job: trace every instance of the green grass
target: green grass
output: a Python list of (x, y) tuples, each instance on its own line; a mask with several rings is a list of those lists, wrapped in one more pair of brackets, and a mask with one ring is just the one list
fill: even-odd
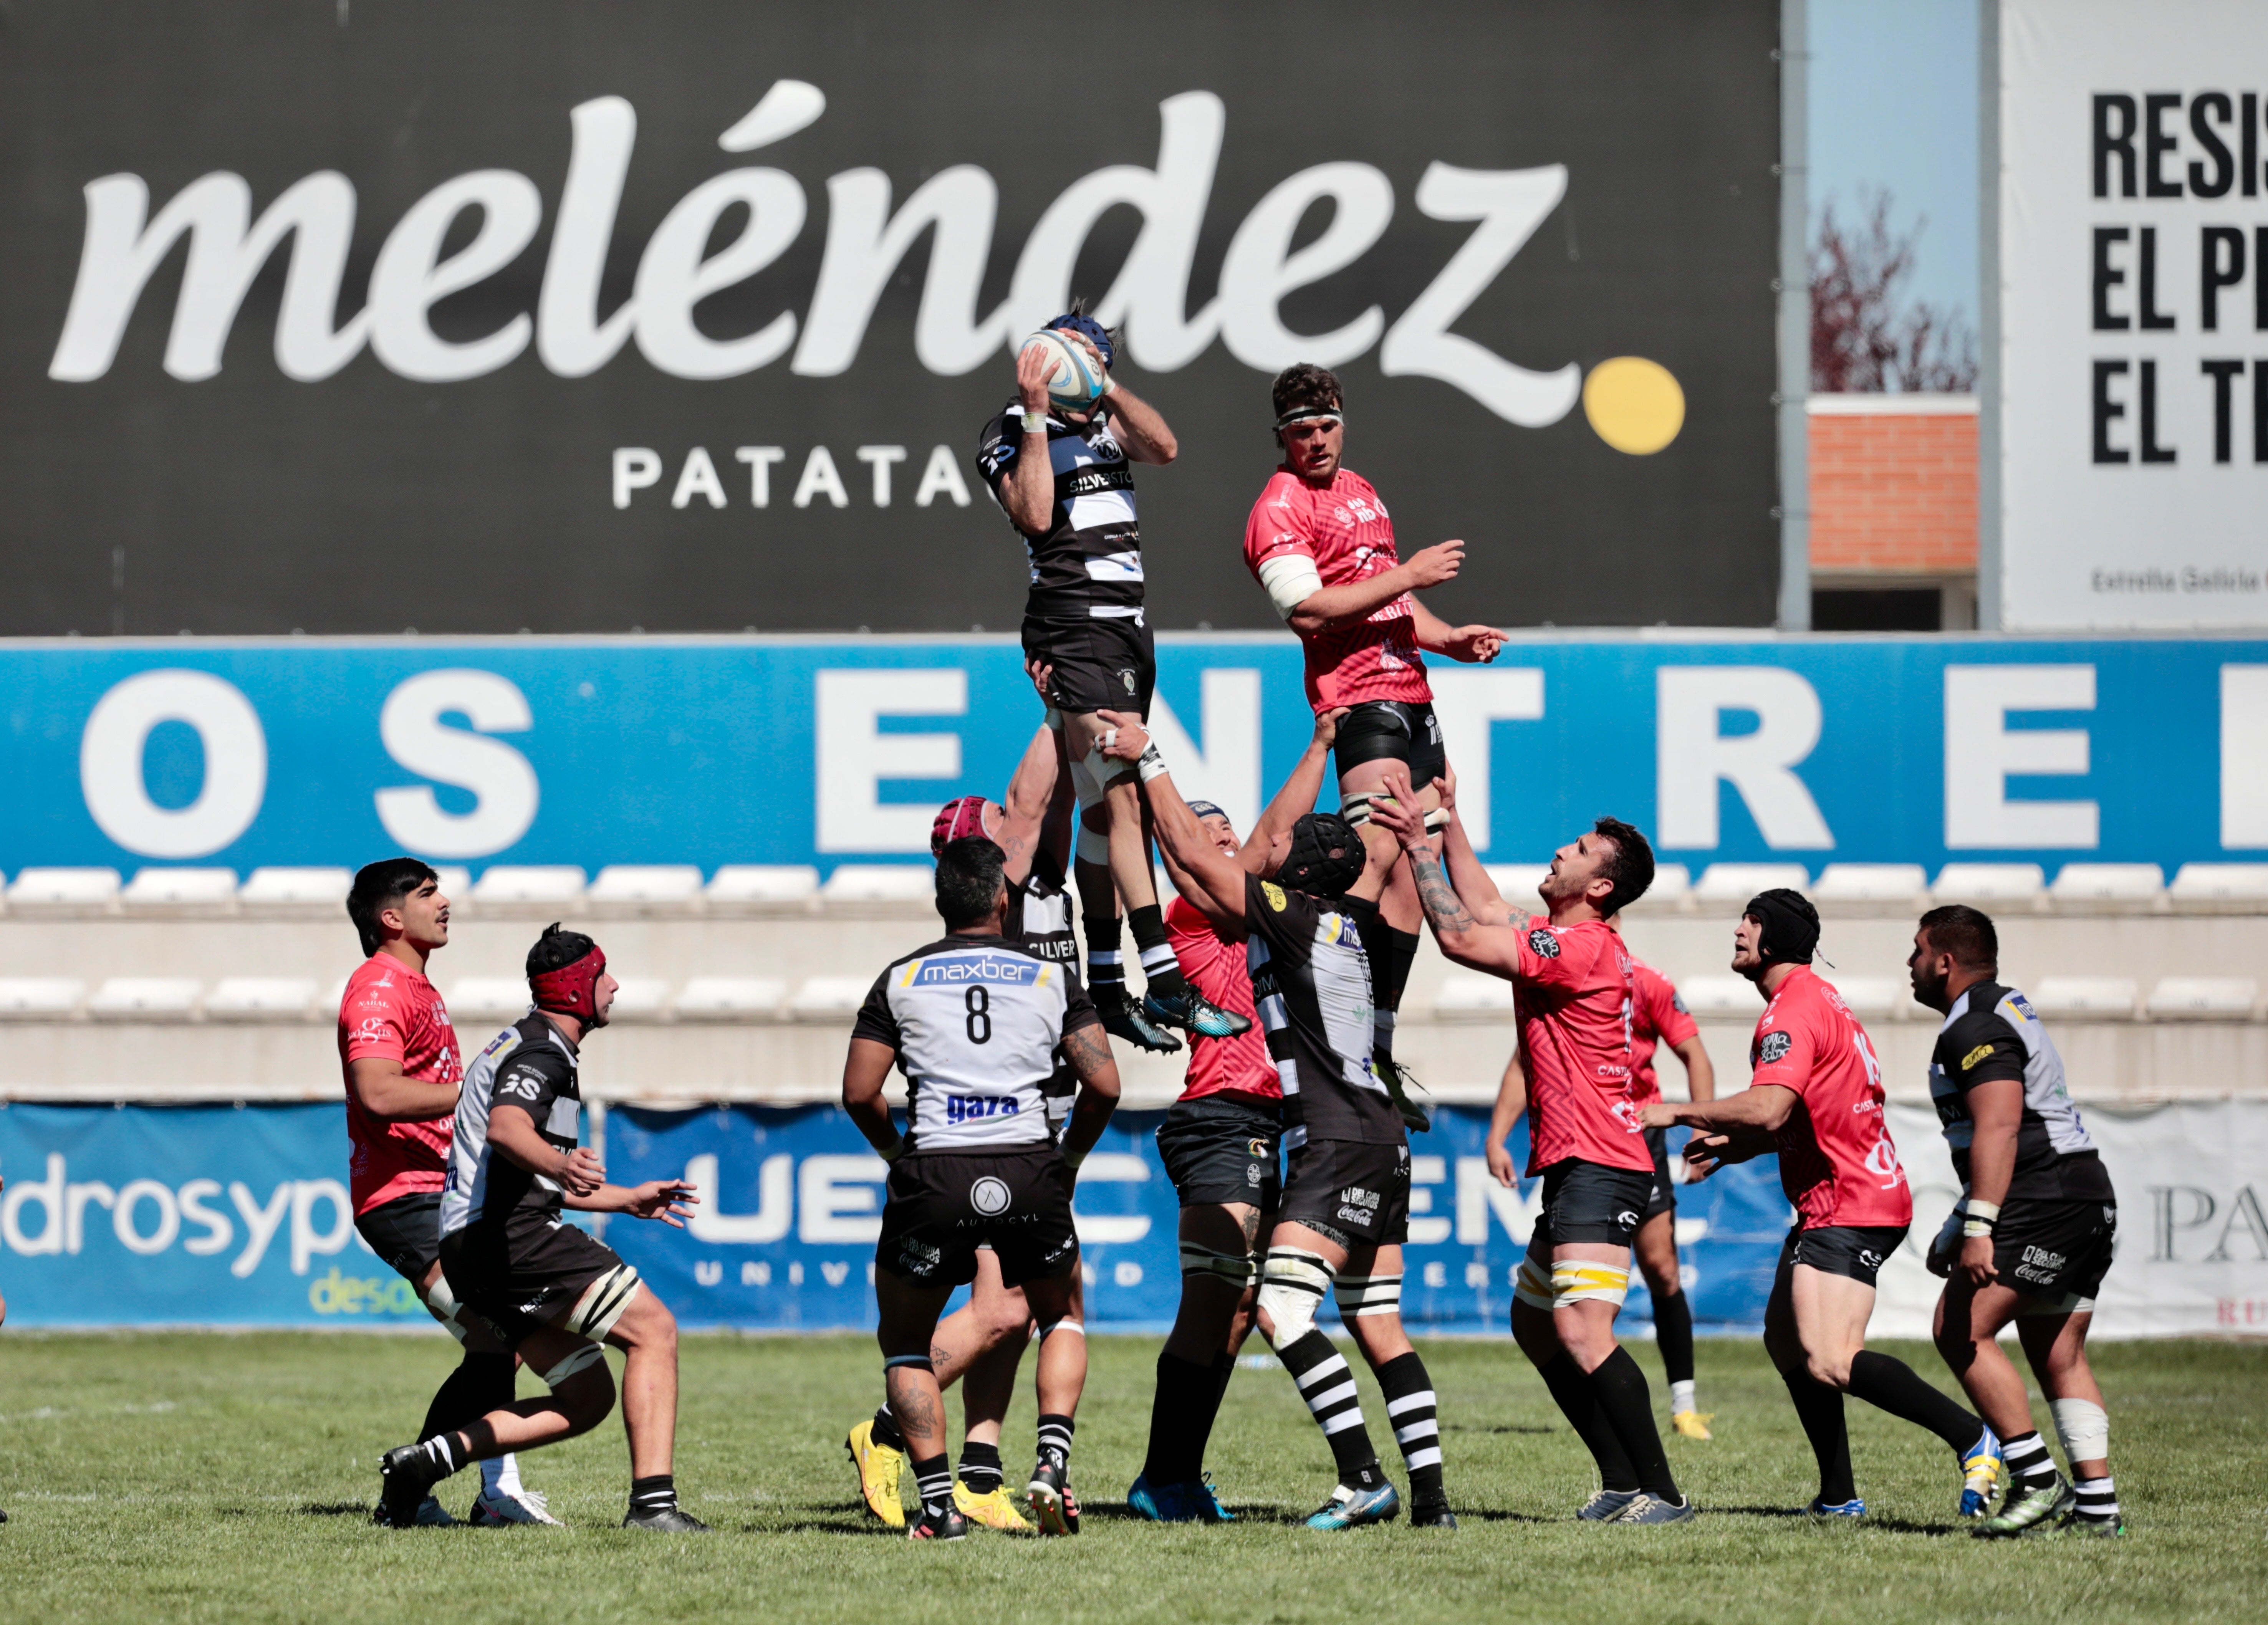
[[(1160, 1527), (1128, 1520), (1120, 1502), (1145, 1441), (1154, 1341), (1098, 1336), (1073, 1468), (1088, 1515), (1078, 1540), (1042, 1543), (982, 1533), (957, 1548), (910, 1547), (863, 1519), (840, 1440), (879, 1394), (879, 1360), (865, 1338), (688, 1338), (677, 1467), (681, 1497), (719, 1533), (671, 1540), (620, 1531), (627, 1464), (618, 1423), (524, 1464), (569, 1530), (382, 1532), (367, 1522), (379, 1452), (409, 1438), (454, 1349), (435, 1338), (287, 1335), (9, 1335), (0, 1342), (0, 1610), (11, 1620), (94, 1618), (645, 1621), (755, 1615), (806, 1621), (1150, 1620), (1183, 1621), (1845, 1620), (2258, 1620), (2267, 1584), (2268, 1347), (2211, 1343), (2110, 1345), (2099, 1351), (2128, 1540), (1981, 1543), (1952, 1526), (1956, 1481), (1941, 1445), (1855, 1401), (1849, 1408), (1867, 1524), (1822, 1528), (1785, 1515), (1815, 1490), (1810, 1459), (1778, 1379), (1749, 1342), (1705, 1342), (1699, 1372), (1717, 1442), (1671, 1442), (1674, 1464), (1705, 1518), (1685, 1528), (1624, 1531), (1572, 1523), (1591, 1484), (1587, 1457), (1508, 1342), (1456, 1340), (1429, 1344), (1460, 1532), (1387, 1529), (1322, 1537), (1294, 1526), (1329, 1489), (1328, 1454), (1280, 1370), (1240, 1371), (1224, 1409), (1210, 1465), (1242, 1522), (1232, 1528)], [(1033, 1422), (1027, 1385), (1008, 1424), (1011, 1471), (1029, 1463)], [(1366, 1374), (1366, 1408), (1396, 1479), (1402, 1474)], [(1933, 1380), (1952, 1386), (1930, 1350), (1897, 1349)], [(454, 1511), (474, 1493), (469, 1474), (443, 1487)]]

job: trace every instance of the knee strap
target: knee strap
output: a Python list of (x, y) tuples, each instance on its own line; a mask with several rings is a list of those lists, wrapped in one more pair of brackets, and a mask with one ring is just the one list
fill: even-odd
[(1550, 1285), (1553, 1308), (1584, 1301), (1606, 1301), (1620, 1307), (1626, 1296), (1630, 1269), (1588, 1261), (1569, 1260), (1553, 1261), (1550, 1270)]
[(440, 1323), (460, 1345), (466, 1342), (468, 1332), (461, 1319), (461, 1306), (448, 1286), (446, 1276), (437, 1276), (432, 1284), (423, 1291), (423, 1301), (439, 1320)]
[(564, 1329), (597, 1342), (602, 1341), (625, 1312), (640, 1285), (640, 1278), (635, 1268), (621, 1263), (590, 1283), (563, 1322)]
[(1311, 1331), (1324, 1295), (1331, 1290), (1335, 1268), (1326, 1259), (1307, 1250), (1292, 1247), (1270, 1247), (1266, 1257), (1257, 1305), (1275, 1327), (1273, 1342), (1281, 1349)]
[(1094, 782), (1101, 788), (1096, 795), (1099, 801), (1101, 798), (1101, 791), (1120, 779), (1132, 776), (1136, 770), (1136, 764), (1116, 757), (1105, 755), (1100, 748), (1091, 751), (1086, 761), (1088, 772)]
[(1547, 1312), (1554, 1307), (1550, 1271), (1548, 1261), (1539, 1261), (1533, 1254), (1523, 1258), (1516, 1277), (1514, 1293), (1516, 1300)]
[(1394, 798), (1382, 792), (1352, 792), (1343, 797), (1341, 816), (1349, 825), (1359, 827), (1370, 821), (1373, 802), (1391, 805)]
[(594, 1342), (586, 1342), (566, 1356), (541, 1375), (541, 1379), (555, 1391), (566, 1381), (580, 1372), (604, 1361), (603, 1347)]
[(1343, 1317), (1355, 1318), (1398, 1313), (1403, 1277), (1400, 1275), (1360, 1276), (1337, 1276), (1335, 1284), (1336, 1300)]
[(1211, 1275), (1224, 1279), (1241, 1289), (1249, 1286), (1258, 1276), (1258, 1266), (1249, 1254), (1224, 1253), (1201, 1244), (1185, 1240), (1180, 1243), (1181, 1269), (1185, 1277)]
[(1100, 804), (1103, 798), (1103, 792), (1088, 765), (1093, 757), (1092, 752), (1088, 757), (1075, 758), (1071, 761), (1069, 770), (1078, 805), (1084, 812)]
[(1038, 1340), (1042, 1345), (1049, 1335), (1058, 1331), (1068, 1332), (1084, 1337), (1083, 1323), (1074, 1317), (1067, 1315), (1058, 1320), (1041, 1326), (1038, 1330)]
[(1074, 845), (1075, 856), (1080, 861), (1097, 865), (1107, 866), (1110, 858), (1108, 835), (1089, 828), (1082, 817), (1078, 825)]
[(2059, 1399), (2051, 1402), (2054, 1423), (2066, 1454), (2067, 1463), (2075, 1476), (2079, 1461), (2108, 1460), (2109, 1420), (2104, 1408), (2086, 1400)]
[(885, 1371), (903, 1367), (931, 1371), (933, 1374), (933, 1364), (931, 1357), (924, 1355), (908, 1355), (887, 1357), (884, 1361)]

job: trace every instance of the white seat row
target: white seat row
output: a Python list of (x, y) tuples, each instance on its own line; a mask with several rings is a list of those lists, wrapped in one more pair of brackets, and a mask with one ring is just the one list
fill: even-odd
[[(925, 864), (840, 864), (824, 883), (811, 865), (725, 865), (706, 879), (695, 865), (609, 865), (591, 879), (579, 866), (492, 865), (475, 882), (465, 868), (441, 867), (442, 889), (461, 910), (509, 914), (751, 914), (804, 912), (823, 907), (856, 910), (878, 905), (927, 906), (933, 896), (932, 870)], [(353, 873), (345, 868), (259, 868), (239, 883), (236, 871), (226, 868), (152, 867), (137, 871), (129, 881), (110, 868), (26, 868), (4, 890), (7, 909), (35, 915), (119, 914), (163, 915), (335, 914), (342, 910)]]
[[(2051, 884), (2040, 864), (1948, 863), (1933, 881), (1920, 864), (1831, 863), (1814, 878), (1801, 864), (1710, 864), (1696, 880), (1684, 864), (1661, 864), (1640, 909), (1684, 910), (1743, 902), (1759, 892), (1780, 886), (1800, 890), (1822, 907), (1904, 909), (1950, 902), (2075, 912), (2141, 911), (2160, 908), (2202, 912), (2268, 912), (2268, 864), (2186, 864), (2169, 884), (2155, 864), (2065, 864)], [(1503, 896), (1517, 903), (1531, 902), (1547, 864), (1491, 864), (1487, 870)]]
[[(324, 987), (307, 978), (227, 978), (209, 991), (195, 978), (115, 977), (103, 980), (91, 992), (85, 982), (70, 978), (0, 978), (0, 1019), (55, 1021), (85, 1018), (111, 1021), (294, 1022), (334, 1019), (343, 983)], [(808, 1021), (840, 1024), (856, 1012), (873, 984), (869, 978), (820, 976), (796, 984), (772, 978), (703, 977), (690, 980), (673, 996), (666, 981), (624, 978), (615, 1007), (615, 1018), (629, 1021)], [(460, 1026), (514, 1019), (530, 1007), (526, 983), (515, 978), (465, 978), (444, 989), (453, 1019)]]
[[(2261, 1017), (2261, 985), (2252, 978), (2169, 977), (2160, 981), (2145, 999), (2135, 979), (2049, 976), (2023, 991), (2043, 1018), (2097, 1021), (2159, 1020), (2248, 1021)], [(1714, 974), (1679, 978), (1677, 989), (1689, 1011), (1699, 1020), (1752, 1023), (1762, 1012), (1763, 1002), (1754, 984), (1735, 974)], [(1863, 1019), (1938, 1022), (1940, 1016), (1913, 1001), (1908, 983), (1899, 977), (1830, 977), (1853, 1011)], [(1513, 1005), (1511, 983), (1488, 975), (1453, 974), (1445, 979), (1434, 1009), (1437, 1018), (1447, 1020), (1498, 1019), (1508, 1017)]]

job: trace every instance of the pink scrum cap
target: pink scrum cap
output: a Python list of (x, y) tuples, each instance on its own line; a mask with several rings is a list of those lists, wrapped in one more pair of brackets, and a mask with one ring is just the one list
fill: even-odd
[(965, 839), (989, 838), (984, 818), (986, 798), (973, 795), (958, 798), (946, 803), (940, 808), (932, 825), (931, 847), (933, 857), (941, 855), (945, 846), (954, 841)]

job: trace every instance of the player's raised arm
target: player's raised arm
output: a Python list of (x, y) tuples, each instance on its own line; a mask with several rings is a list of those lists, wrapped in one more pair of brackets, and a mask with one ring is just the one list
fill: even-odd
[(1272, 871), (1271, 852), (1277, 844), (1288, 839), (1298, 820), (1315, 808), (1340, 721), (1349, 714), (1345, 707), (1318, 715), (1309, 744), (1287, 780), (1270, 803), (1247, 838), (1237, 859), (1248, 873), (1263, 873)]
[(1455, 776), (1453, 768), (1432, 783), (1447, 821), (1442, 831), (1440, 856), (1454, 888), (1475, 918), (1486, 924), (1518, 924), (1528, 913), (1506, 901), (1474, 850), (1457, 812)]
[(1226, 919), (1240, 923), (1245, 916), (1247, 869), (1216, 848), (1176, 788), (1138, 717), (1107, 710), (1097, 713), (1109, 727), (1100, 746), (1104, 754), (1137, 763), (1159, 843), (1179, 868), (1200, 886)]
[(1022, 414), (1012, 451), (988, 442), (983, 456), (1005, 460), (1008, 466), (997, 481), (998, 496), (1005, 511), (1020, 531), (1033, 537), (1048, 533), (1055, 504), (1056, 483), (1048, 432), (1049, 404), (1048, 388), (1050, 364), (1043, 348), (1028, 345), (1018, 354), (1016, 380)]
[(1407, 855), (1423, 910), (1445, 955), (1458, 963), (1510, 978), (1524, 969), (1517, 929), (1484, 922), (1464, 903), (1444, 866), (1434, 839), (1427, 837), (1422, 812), (1405, 777), (1389, 770), (1387, 779), (1388, 797), (1373, 800), (1372, 819), (1393, 834)]
[(1029, 874), (1057, 797), (1059, 777), (1057, 735), (1044, 725), (1036, 731), (1003, 796), (1004, 814), (992, 835), (1005, 855), (1004, 872), (1012, 886), (1020, 884)]
[(1113, 377), (1107, 383), (1103, 398), (1112, 430), (1130, 460), (1160, 466), (1172, 462), (1178, 454), (1178, 440), (1157, 409), (1138, 397)]

